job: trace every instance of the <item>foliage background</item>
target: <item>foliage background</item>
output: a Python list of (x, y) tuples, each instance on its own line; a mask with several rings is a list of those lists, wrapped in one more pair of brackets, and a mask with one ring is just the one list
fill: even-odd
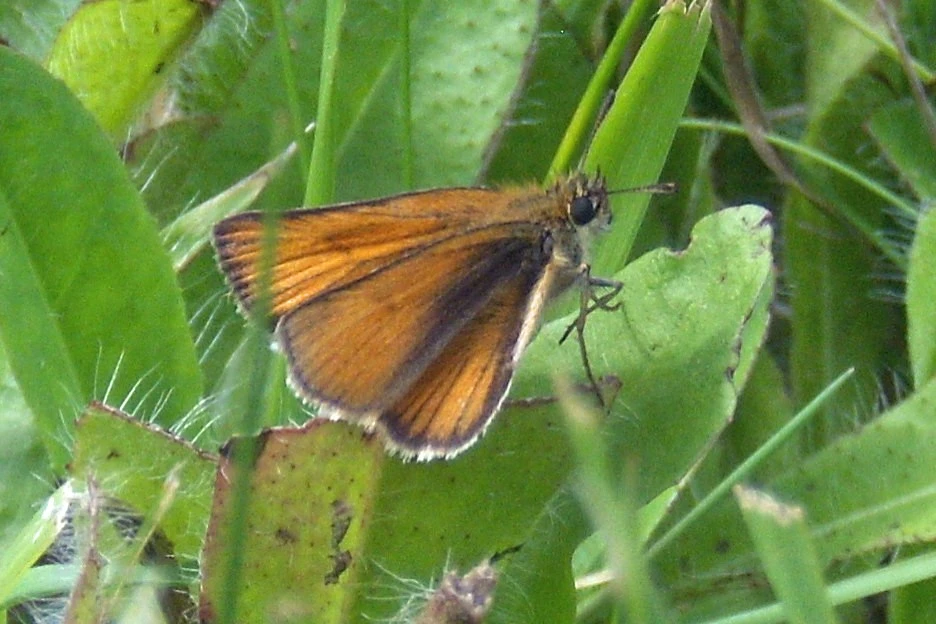
[[(554, 374), (579, 376), (578, 351), (555, 346), (566, 320), (548, 324), (524, 361), (513, 397), (562, 397), (567, 405), (509, 409), (477, 449), (449, 465), (413, 466), (390, 461), (353, 430), (337, 428), (292, 443), (299, 467), (276, 499), (271, 483), (255, 482), (253, 518), (265, 507), (289, 514), (317, 545), (301, 557), (309, 565), (272, 577), (271, 586), (312, 593), (318, 621), (414, 614), (447, 568), (465, 571), (496, 553), (524, 545), (497, 565), (502, 577), (490, 621), (705, 621), (723, 618), (914, 622), (935, 619), (931, 600), (933, 568), (928, 545), (936, 532), (933, 281), (936, 126), (931, 120), (936, 8), (927, 0), (890, 7), (859, 1), (731, 3), (716, 17), (680, 129), (672, 135), (686, 98), (680, 80), (696, 76), (691, 35), (649, 50), (631, 71), (632, 118), (613, 108), (607, 121), (623, 133), (597, 137), (585, 166), (599, 164), (619, 188), (661, 179), (678, 181), (683, 191), (650, 209), (629, 256), (662, 246), (691, 251), (650, 255), (624, 271), (626, 315), (592, 316), (587, 335), (596, 360), (619, 376), (624, 387), (604, 430), (591, 430), (587, 408), (553, 389)], [(205, 242), (211, 221), (245, 203), (261, 210), (370, 197), (421, 187), (544, 180), (557, 151), (574, 168), (579, 153), (562, 153), (559, 143), (585, 91), (625, 9), (594, 2), (396, 3), (248, 2), (13, 0), (0, 6), (0, 93), (0, 333), (2, 337), (0, 595), (7, 606), (42, 592), (28, 587), (39, 531), (55, 515), (35, 516), (69, 465), (77, 493), (45, 509), (85, 500), (91, 536), (77, 551), (136, 562), (136, 549), (105, 545), (89, 475), (170, 535), (187, 588), (202, 574), (223, 622), (232, 594), (254, 604), (229, 571), (240, 552), (247, 575), (293, 564), (274, 541), (224, 549), (238, 538), (215, 485), (216, 450), (233, 434), (306, 419), (282, 381), (282, 362), (266, 359), (265, 339), (238, 320)], [(856, 372), (794, 436), (745, 475), (788, 506), (744, 492), (698, 507), (706, 492), (726, 490), (726, 476), (844, 371)], [(618, 227), (595, 255), (603, 274), (614, 274), (628, 253), (645, 197), (617, 205)], [(96, 581), (88, 564), (79, 580), (54, 567), (53, 591), (76, 586), (71, 605), (120, 592)], [(311, 591), (304, 580), (328, 574), (343, 547), (361, 555), (336, 589)], [(191, 448), (95, 407), (73, 424), (94, 398), (195, 442)], [(358, 483), (342, 493), (358, 513), (336, 544), (330, 489)], [(644, 2), (632, 9), (638, 27), (615, 64), (623, 72), (658, 6)], [(313, 118), (320, 126), (274, 174), (248, 177), (287, 147)], [(607, 567), (630, 581), (574, 592), (570, 580)], [(751, 210), (709, 214), (747, 201), (773, 213), (774, 243)], [(222, 538), (201, 551), (213, 495)], [(307, 483), (316, 476), (303, 507), (289, 496)], [(774, 252), (775, 292), (771, 287), (765, 246)], [(701, 508), (710, 509), (684, 529), (678, 520)], [(633, 348), (663, 344), (655, 358)], [(663, 174), (657, 172), (670, 140), (674, 143)], [(270, 613), (241, 611), (242, 622)]]

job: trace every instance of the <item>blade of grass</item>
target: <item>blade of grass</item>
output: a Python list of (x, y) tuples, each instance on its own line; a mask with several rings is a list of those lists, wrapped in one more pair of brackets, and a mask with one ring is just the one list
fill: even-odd
[[(763, 136), (768, 142), (797, 155), (820, 163), (829, 169), (864, 187), (900, 211), (904, 215), (914, 217), (917, 213), (916, 208), (906, 200), (852, 167), (806, 144), (777, 135), (768, 133)], [(844, 210), (842, 216), (893, 262), (899, 267), (905, 268), (906, 256), (885, 237), (881, 229), (869, 223), (860, 215)], [(735, 135), (745, 135), (742, 125), (714, 120), (686, 119), (681, 122), (680, 127), (690, 129), (722, 132)]]
[(616, 71), (624, 55), (626, 47), (631, 44), (634, 36), (657, 3), (652, 0), (637, 0), (630, 7), (624, 20), (620, 25), (594, 73), (557, 150), (545, 180), (546, 185), (569, 170), (573, 158), (587, 138), (605, 100)]
[[(936, 577), (936, 552), (918, 556), (833, 583), (828, 586), (828, 599), (831, 604), (836, 606), (845, 604), (924, 580)], [(771, 624), (786, 621), (786, 615), (781, 604), (774, 604), (726, 617), (709, 620), (703, 624)]]
[(308, 171), (310, 164), (310, 157), (305, 128), (306, 124), (302, 118), (302, 107), (296, 81), (296, 72), (292, 61), (293, 57), (290, 51), (290, 42), (286, 18), (282, 4), (282, 0), (270, 0), (272, 16), (276, 34), (277, 51), (283, 71), (283, 85), (285, 90), (290, 119), (295, 142), (298, 146), (303, 171)]
[(787, 440), (816, 413), (821, 406), (854, 374), (854, 370), (848, 370), (831, 383), (825, 390), (818, 395), (781, 429), (729, 475), (687, 514), (647, 549), (647, 557), (653, 559), (700, 516), (710, 509), (729, 492), (731, 488), (745, 478), (771, 453)]
[[(579, 497), (597, 529), (603, 534), (607, 545), (606, 554), (612, 574), (610, 585), (617, 598), (619, 611), (627, 614), (627, 621), (637, 624), (667, 621), (666, 611), (651, 579), (646, 557), (642, 550), (643, 543), (637, 518), (636, 501), (627, 493), (635, 491), (635, 487), (616, 487), (608, 460), (608, 450), (603, 442), (599, 422), (594, 413), (575, 397), (571, 384), (558, 380), (558, 395), (567, 417), (566, 422), (577, 462), (577, 476), (575, 480)], [(632, 463), (627, 472), (634, 476), (636, 465)]]
[(833, 624), (836, 620), (826, 594), (821, 565), (805, 520), (805, 514), (802, 507), (783, 504), (765, 493), (739, 485), (733, 489), (773, 590), (782, 602), (785, 614), (792, 623)]
[(65, 525), (67, 512), (73, 497), (73, 491), (70, 482), (66, 481), (47, 501), (44, 505), (11, 543), (6, 544), (0, 557), (0, 608), (19, 602), (22, 595), (18, 593), (18, 586), (27, 573), (39, 558), (50, 546)]
[[(618, 89), (613, 103), (595, 136), (584, 163), (584, 171), (602, 171), (612, 188), (624, 189), (655, 182), (661, 171), (694, 82), (711, 27), (709, 3), (670, 1), (665, 5)], [(622, 267), (629, 255), (649, 200), (649, 194), (632, 194), (628, 197), (615, 195), (615, 227), (601, 241), (593, 262), (596, 275), (611, 275)]]
[(346, 0), (327, 0), (326, 5), (325, 22), (318, 104), (316, 112), (317, 131), (314, 139), (306, 186), (304, 205), (313, 206), (327, 204), (333, 200), (337, 172), (336, 167), (336, 121), (333, 112), (333, 101), (340, 53), (339, 46), (342, 20), (346, 7)]

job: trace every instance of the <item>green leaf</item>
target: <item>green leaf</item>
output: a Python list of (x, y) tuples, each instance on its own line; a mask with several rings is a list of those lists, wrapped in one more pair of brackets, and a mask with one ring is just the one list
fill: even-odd
[[(890, 593), (888, 597), (887, 614), (887, 623), (892, 624), (912, 624), (918, 622), (936, 621), (936, 603), (932, 600), (936, 587), (936, 572), (931, 571), (926, 581), (903, 585)], [(915, 555), (934, 559), (932, 545), (919, 545), (901, 549), (898, 562), (904, 562), (913, 559)]]
[(213, 225), (225, 217), (249, 208), (273, 177), (280, 173), (296, 152), (298, 146), (294, 143), (275, 158), (224, 191), (184, 213), (163, 229), (162, 235), (176, 271), (182, 271), (197, 254), (208, 246)]
[(491, 138), (504, 121), (516, 85), (520, 82), (525, 56), (533, 41), (537, 19), (538, 3), (497, 0), (481, 10), (473, 3), (424, 3), (412, 27), (413, 125), (422, 130), (413, 145), (415, 183), (418, 187), (428, 184), (450, 186), (473, 181), (481, 167), (483, 157)]
[[(375, 440), (364, 440), (360, 428), (316, 419), (302, 428), (269, 430), (260, 437), (259, 453), (252, 466), (250, 502), (246, 510), (247, 522), (243, 545), (242, 582), (235, 590), (238, 596), (237, 622), (267, 622), (276, 614), (291, 614), (305, 621), (328, 622), (348, 621), (360, 576), (369, 559), (362, 546), (373, 519), (374, 480), (383, 461), (383, 450)], [(239, 513), (234, 504), (235, 464), (226, 458), (233, 456), (233, 448), (227, 447), (219, 469), (209, 528), (202, 560), (203, 588), (200, 611), (205, 621), (214, 621), (229, 588), (224, 587), (232, 561), (230, 549), (233, 514)]]
[(570, 563), (575, 549), (590, 531), (590, 522), (568, 486), (559, 490), (543, 507), (521, 548), (502, 565), (501, 578), (488, 624), (505, 624), (518, 621), (539, 622), (572, 622), (576, 612), (576, 599)]
[[(936, 494), (933, 490), (931, 472), (926, 468), (936, 461), (936, 429), (932, 421), (932, 406), (936, 400), (936, 382), (930, 381), (927, 385), (856, 433), (841, 438), (812, 457), (796, 465), (770, 484), (771, 490), (788, 500), (795, 501), (806, 510), (820, 559), (825, 564), (848, 555), (936, 537)], [(752, 572), (753, 556), (749, 540), (740, 529), (741, 516), (729, 505), (721, 505), (678, 540), (673, 555), (665, 564), (667, 578), (677, 578), (687, 567), (700, 575), (727, 570)]]
[[(746, 458), (793, 418), (795, 413), (785, 387), (783, 375), (770, 353), (762, 350), (755, 363), (749, 380), (739, 398), (738, 409), (723, 441), (726, 446), (725, 458), (729, 468)], [(797, 457), (795, 448), (787, 444), (783, 449), (765, 459), (757, 468), (757, 476), (763, 482), (765, 475), (775, 474), (791, 464)]]
[(39, 64), (46, 58), (58, 32), (81, 3), (81, 0), (9, 0), (0, 4), (0, 38), (12, 48), (26, 55)]
[[(470, 451), (449, 462), (405, 463), (385, 456), (381, 444), (362, 436), (361, 428), (343, 423), (314, 420), (299, 430), (273, 430), (261, 436), (262, 450), (255, 463), (246, 535), (243, 589), (259, 598), (240, 600), (238, 622), (265, 621), (270, 609), (285, 600), (299, 612), (316, 614), (318, 621), (333, 621), (339, 612), (355, 623), (392, 615), (402, 607), (412, 589), (399, 580), (408, 579), (425, 586), (442, 576), (444, 568), (466, 570), (495, 553), (522, 543), (536, 515), (567, 474), (569, 454), (560, 424), (519, 407), (500, 415), (490, 434)], [(231, 510), (227, 474), (217, 492), (204, 569), (208, 604), (216, 604), (228, 559), (224, 551)], [(332, 540), (335, 508), (347, 508), (351, 527), (338, 548)], [(348, 568), (336, 567), (336, 557), (350, 564)], [(536, 446), (529, 444), (533, 434), (540, 438)]]
[(35, 417), (54, 466), (60, 469), (66, 460), (63, 446), (68, 440), (73, 414), (93, 397), (105, 398), (170, 423), (193, 406), (200, 393), (200, 376), (180, 296), (167, 255), (161, 247), (153, 221), (145, 211), (112, 147), (85, 111), (64, 86), (24, 58), (0, 48), (0, 89), (6, 94), (0, 107), (0, 271), (6, 278), (0, 282), (0, 337), (16, 379)]
[[(639, 258), (617, 276), (624, 284), (621, 309), (616, 312), (596, 312), (589, 317), (584, 336), (597, 377), (609, 375), (621, 382), (604, 425), (615, 467), (635, 462), (641, 475), (633, 489), (638, 504), (647, 502), (685, 476), (732, 417), (737, 395), (730, 376), (739, 363), (739, 342), (743, 334), (758, 345), (765, 329), (763, 315), (754, 312), (768, 303), (760, 295), (771, 286), (771, 229), (763, 208), (749, 206), (721, 211), (697, 223), (689, 248), (681, 253), (660, 249)], [(551, 605), (564, 610), (572, 599), (570, 584), (561, 594), (562, 579), (567, 579), (570, 552), (587, 533), (588, 525), (567, 492), (559, 494), (546, 508), (517, 557), (518, 563), (505, 568), (495, 608), (495, 622), (526, 617), (502, 611), (500, 600), (519, 608), (528, 601), (546, 613)], [(575, 317), (564, 318), (546, 325), (530, 348), (517, 379), (513, 396), (549, 397), (555, 370), (568, 374), (583, 369), (579, 352), (568, 345), (556, 351), (555, 343)], [(539, 411), (555, 413), (554, 419), (562, 418), (558, 409), (545, 406)]]
[(127, 2), (123, 0), (100, 0), (83, 3), (59, 32), (46, 63), (51, 74), (63, 80), (93, 115), (114, 141), (123, 140), (130, 126), (164, 79), (165, 69), (200, 24), (203, 5), (191, 0), (164, 0), (160, 2)]
[[(834, 11), (836, 2), (808, 4), (806, 18), (811, 27), (807, 30), (809, 55), (806, 60), (807, 95), (816, 118), (822, 118), (846, 89), (847, 83), (866, 70), (866, 64), (878, 53), (877, 44), (852, 24), (842, 18), (841, 13)], [(879, 15), (870, 9), (873, 0), (858, 0), (848, 3), (855, 14), (863, 15), (878, 22), (868, 27), (878, 31), (884, 31)]]
[(570, 451), (556, 410), (540, 410), (521, 404), (506, 409), (499, 415), (484, 438), (470, 450), (450, 461), (439, 461), (428, 464), (401, 463), (395, 460), (385, 462), (368, 541), (368, 571), (356, 611), (369, 617), (387, 617), (400, 608), (403, 599), (399, 579), (413, 579), (424, 585), (441, 577), (444, 568), (466, 570), (499, 552), (523, 544), (542, 508), (564, 481), (570, 468)]
[(0, 437), (4, 442), (0, 465), (0, 552), (6, 552), (9, 546), (8, 541), (12, 539), (29, 520), (38, 501), (48, 496), (50, 489), (49, 485), (53, 480), (46, 451), (34, 419), (10, 368), (5, 354), (0, 344)]
[[(805, 450), (819, 449), (843, 430), (842, 424), (830, 416), (872, 404), (877, 391), (875, 377), (890, 336), (890, 311), (884, 301), (874, 295), (874, 277), (882, 258), (849, 223), (861, 223), (870, 231), (884, 227), (885, 203), (862, 184), (808, 165), (800, 162), (808, 187), (821, 196), (820, 205), (798, 193), (788, 195), (783, 210), (786, 268), (793, 317), (790, 359), (792, 396), (797, 405), (802, 405), (847, 368), (856, 368), (855, 385), (826, 408), (827, 418), (817, 419), (807, 432)], [(882, 176), (864, 146), (867, 141), (863, 127), (869, 113), (889, 100), (892, 93), (869, 73), (873, 50), (848, 26), (843, 27), (834, 17), (829, 25), (824, 17), (817, 23), (832, 30), (819, 36), (817, 58), (809, 69), (826, 71), (830, 74), (808, 77), (818, 92), (808, 104), (817, 110), (802, 140), (807, 146), (823, 150), (869, 179)], [(851, 42), (856, 48), (841, 60), (832, 53)], [(839, 91), (829, 91), (834, 84)]]
[[(197, 450), (189, 444), (153, 426), (144, 424), (108, 407), (95, 404), (87, 409), (76, 425), (74, 458), (70, 467), (71, 474), (79, 483), (93, 477), (104, 493), (119, 500), (140, 514), (152, 519), (162, 513), (160, 527), (174, 547), (176, 556), (198, 559), (207, 522), (217, 459)], [(167, 503), (168, 508), (160, 512), (160, 506)]]
[(0, 557), (0, 609), (17, 602), (22, 597), (17, 595), (18, 586), (29, 570), (52, 544), (66, 523), (66, 517), (69, 507), (73, 502), (73, 490), (70, 484), (66, 483), (57, 490), (34, 515), (14, 539), (5, 544)]
[[(481, 4), (473, 2), (450, 3), (426, 0), (418, 4), (410, 22), (411, 45), (409, 50), (393, 50), (394, 54), (348, 136), (341, 155), (343, 168), (357, 173), (352, 176), (338, 175), (338, 197), (356, 198), (386, 194), (408, 189), (470, 184), (477, 180), (489, 146), (512, 110), (512, 97), (523, 77), (526, 55), (536, 35), (538, 3), (503, 0)], [(402, 102), (401, 74), (406, 68), (408, 63), (411, 103)], [(405, 110), (410, 110), (413, 133), (411, 144), (405, 143)], [(405, 178), (406, 160), (412, 165), (412, 181)]]
[(916, 103), (910, 100), (903, 100), (882, 107), (872, 115), (868, 123), (868, 130), (873, 138), (877, 141), (885, 155), (901, 176), (910, 186), (918, 197), (931, 199), (936, 198), (936, 151)]
[[(859, 552), (936, 537), (936, 494), (932, 487), (932, 474), (925, 468), (936, 461), (936, 429), (932, 416), (932, 406), (936, 396), (936, 383), (930, 381), (907, 399), (855, 434), (840, 439), (776, 483), (777, 488), (786, 496), (803, 504), (809, 514), (822, 558), (827, 561), (851, 552)], [(836, 474), (836, 479), (825, 478)]]
[[(761, 295), (771, 287), (772, 231), (766, 210), (753, 205), (721, 211), (700, 221), (693, 230), (689, 247), (681, 253), (659, 248), (630, 264), (618, 277), (624, 285), (620, 312), (591, 315), (586, 330), (586, 344), (599, 345), (595, 375), (613, 374), (622, 383), (613, 403), (609, 424), (617, 456), (638, 458), (641, 467), (640, 502), (645, 502), (679, 479), (727, 423), (735, 409), (738, 391), (732, 377), (738, 369), (744, 340), (760, 345), (766, 326), (766, 300)], [(555, 337), (565, 325), (557, 322), (546, 327), (536, 344)], [(567, 348), (562, 353), (571, 371), (579, 354)]]
[[(170, 66), (165, 90), (175, 113), (171, 123), (160, 125), (134, 143), (128, 153), (128, 162), (152, 212), (165, 224), (193, 204), (219, 194), (273, 158), (298, 137), (292, 135), (284, 93), (282, 71), (276, 51), (269, 3), (264, 0), (222, 2), (175, 63)], [(300, 69), (297, 78), (307, 123), (313, 120), (321, 47), (322, 1), (306, 1), (290, 5), (290, 37), (302, 43), (296, 47), (292, 65)], [(297, 163), (262, 196), (261, 205), (292, 206), (301, 204), (302, 181)]]
[[(555, 3), (542, 3), (536, 39), (524, 64), (522, 79), (508, 117), (504, 119), (485, 156), (482, 175), (486, 183), (520, 183), (544, 179), (559, 140), (566, 131), (594, 68), (590, 59), (586, 57), (568, 23), (559, 12)], [(589, 138), (591, 125), (583, 139)]]

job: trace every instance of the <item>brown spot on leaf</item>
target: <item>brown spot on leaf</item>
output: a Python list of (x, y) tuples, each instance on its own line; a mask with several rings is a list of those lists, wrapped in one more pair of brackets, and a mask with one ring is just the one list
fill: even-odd
[(341, 575), (348, 569), (352, 561), (352, 556), (350, 551), (345, 550), (334, 553), (331, 557), (334, 563), (332, 570), (324, 575), (324, 584), (329, 585), (336, 584), (339, 580)]

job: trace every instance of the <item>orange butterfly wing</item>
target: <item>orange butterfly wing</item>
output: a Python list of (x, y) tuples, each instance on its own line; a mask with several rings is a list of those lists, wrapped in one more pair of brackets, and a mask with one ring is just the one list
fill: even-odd
[(482, 310), (469, 320), (401, 397), (380, 414), (376, 424), (400, 454), (425, 459), (438, 456), (452, 456), (469, 446), (481, 435), (496, 413), (507, 394), (517, 361), (538, 322), (547, 287), (540, 271), (529, 265), (508, 281), (501, 284)]
[[(424, 250), (461, 232), (494, 224), (488, 218), (495, 191), (483, 189), (445, 189), (413, 193), (372, 201), (353, 203), (318, 209), (302, 209), (283, 213), (277, 223), (275, 256), (271, 284), (271, 312), (274, 319), (327, 292), (345, 287), (393, 264), (419, 254)], [(253, 306), (259, 293), (259, 272), (264, 234), (263, 216), (256, 212), (246, 212), (224, 219), (215, 226), (214, 239), (221, 266), (241, 304), (248, 310)]]
[[(292, 381), (300, 395), (325, 404), (342, 417), (372, 425), (396, 401), (392, 414), (401, 422), (386, 426), (390, 438), (403, 439), (405, 427), (415, 427), (413, 434), (438, 442), (446, 425), (430, 428), (416, 419), (417, 397), (404, 394), (412, 387), (427, 383), (456, 393), (468, 379), (445, 371), (452, 362), (462, 371), (484, 372), (476, 386), (491, 383), (489, 397), (473, 401), (458, 418), (451, 407), (437, 411), (439, 424), (462, 417), (461, 431), (477, 430), (495, 412), (513, 372), (508, 360), (481, 362), (481, 355), (491, 348), (510, 354), (526, 310), (526, 297), (548, 260), (539, 248), (540, 229), (530, 224), (524, 212), (491, 211), (492, 191), (480, 189), (446, 189), (317, 210), (300, 210), (282, 214), (278, 227), (271, 293), (272, 311), (280, 343), (289, 360)], [(263, 232), (262, 217), (257, 213), (243, 213), (220, 222), (214, 232), (221, 265), (242, 305), (249, 309), (257, 299)], [(466, 345), (485, 345), (471, 351), (469, 361), (458, 362)], [(485, 306), (493, 299), (495, 315)]]

